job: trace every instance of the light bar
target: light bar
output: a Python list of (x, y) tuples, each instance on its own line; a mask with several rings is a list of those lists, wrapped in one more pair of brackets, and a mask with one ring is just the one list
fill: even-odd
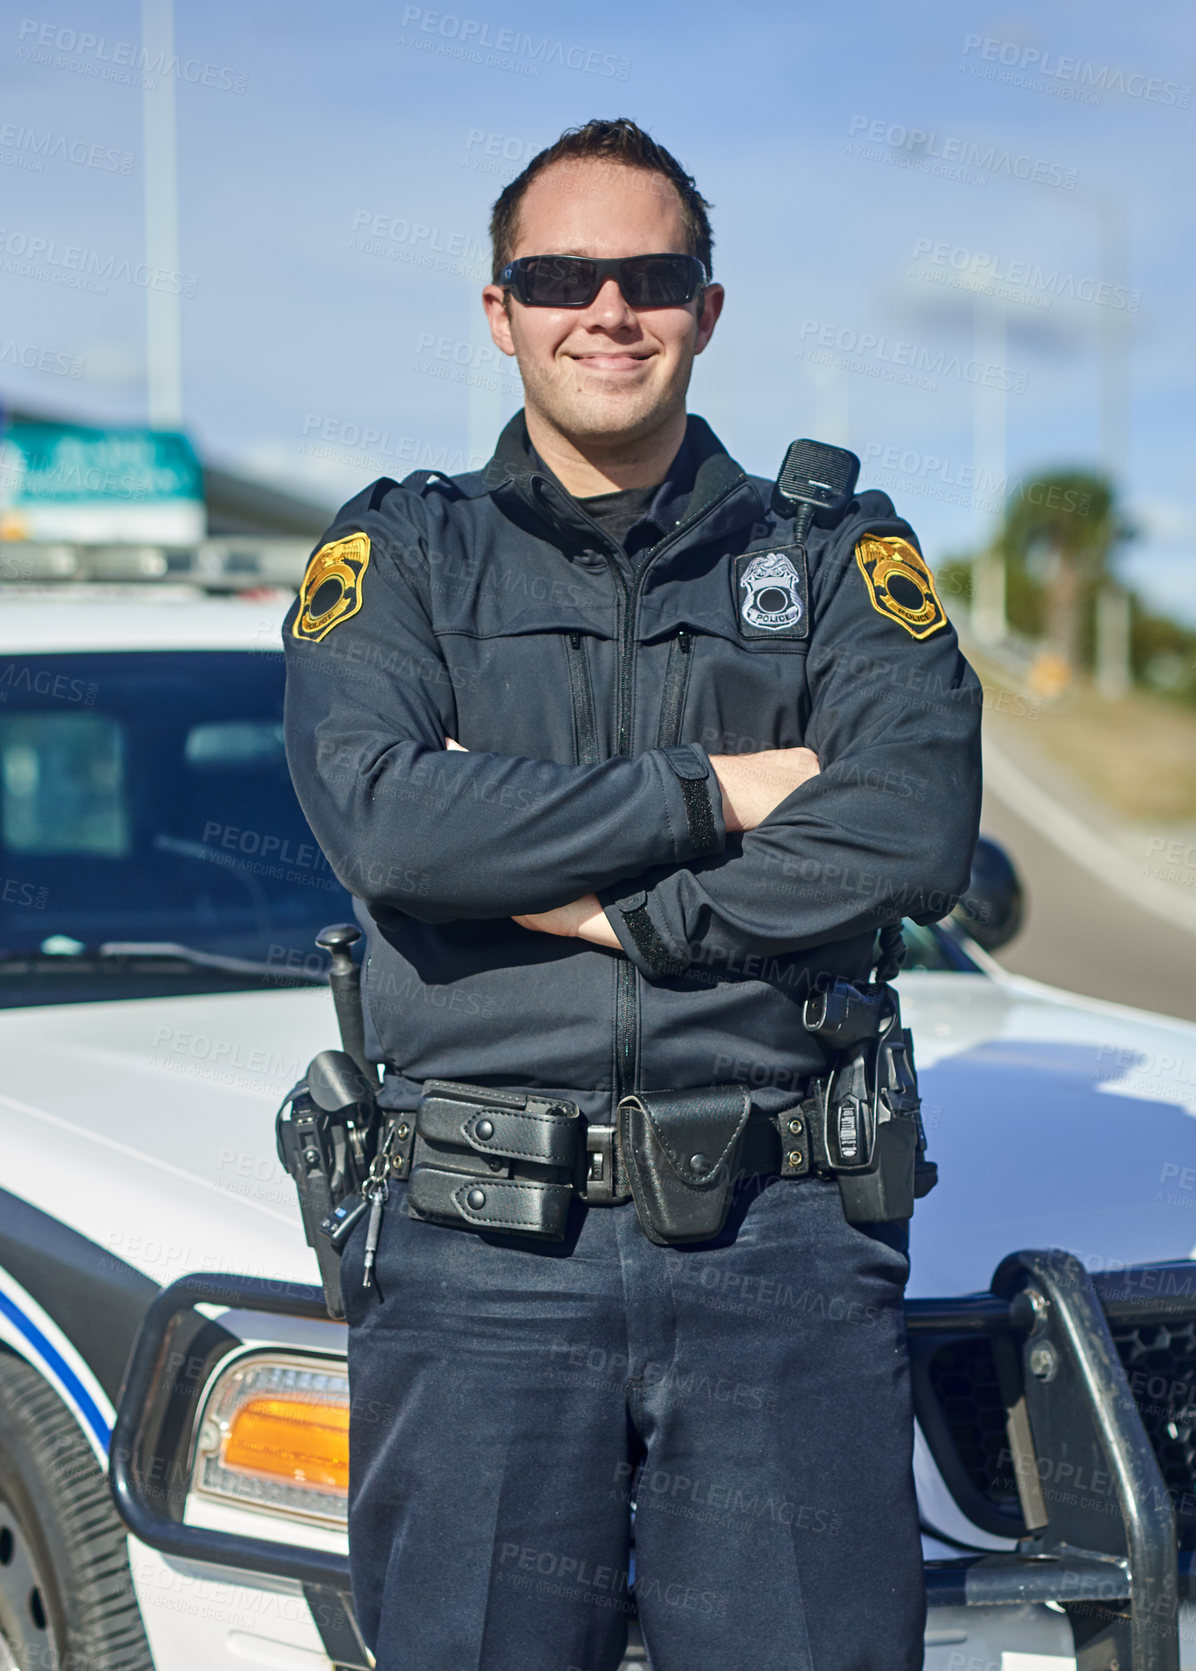
[(65, 582), (154, 583), (188, 583), (215, 592), (231, 592), (270, 587), (298, 590), (314, 540), (255, 535), (204, 540), (199, 546), (174, 548), (146, 545), (91, 545), (0, 540), (0, 584), (48, 585)]

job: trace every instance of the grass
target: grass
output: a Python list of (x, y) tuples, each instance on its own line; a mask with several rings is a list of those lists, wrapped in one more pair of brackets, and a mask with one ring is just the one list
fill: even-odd
[(1196, 712), (1137, 691), (1112, 702), (1083, 677), (1058, 699), (1036, 701), (1036, 719), (1015, 718), (1002, 691), (1027, 694), (1017, 678), (972, 648), (967, 654), (986, 688), (986, 722), (992, 727), (994, 739), (1013, 753), (1031, 752), (1044, 762), (1062, 765), (1075, 781), (1125, 820), (1181, 825), (1196, 819)]

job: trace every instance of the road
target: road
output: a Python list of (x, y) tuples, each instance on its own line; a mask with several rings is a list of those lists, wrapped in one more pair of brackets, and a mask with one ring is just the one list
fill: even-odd
[(1196, 1021), (1196, 935), (1143, 908), (1075, 862), (1010, 804), (986, 787), (981, 832), (1004, 844), (1021, 873), (1027, 896), (1026, 920), (1021, 933), (996, 955), (1005, 969), (1080, 993)]

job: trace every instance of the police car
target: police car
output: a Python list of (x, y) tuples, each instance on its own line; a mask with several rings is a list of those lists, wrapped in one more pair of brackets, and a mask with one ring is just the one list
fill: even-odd
[[(127, 1671), (368, 1666), (349, 1601), (345, 1528), (348, 1404), (344, 1327), (328, 1318), (290, 1180), (275, 1156), (274, 1111), (317, 1049), (338, 1043), (318, 930), (352, 913), (294, 802), (283, 750), (282, 593), (216, 599), (189, 585), (8, 590), (0, 618), (0, 1671), (94, 1663)], [(976, 898), (971, 922), (911, 928), (900, 993), (916, 1042), (929, 1148), (944, 1181), (916, 1208), (908, 1314), (918, 1413), (916, 1460), (930, 1599), (926, 1665), (934, 1671), (1068, 1667), (1084, 1643), (1087, 1664), (1164, 1665), (1175, 1583), (1185, 1596), (1196, 1536), (1196, 1186), (1196, 1027), (1007, 976), (993, 960), (1002, 902)], [(1196, 1614), (1180, 1607), (1183, 1665), (1196, 1667)]]

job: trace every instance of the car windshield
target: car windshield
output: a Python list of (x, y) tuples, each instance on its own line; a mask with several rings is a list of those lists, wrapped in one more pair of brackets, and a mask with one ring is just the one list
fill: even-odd
[[(256, 983), (246, 969), (194, 970), (183, 980), (169, 947), (267, 968), (275, 980), (319, 978), (327, 964), (312, 942), (322, 926), (352, 918), (352, 907), (303, 817), (290, 782), (283, 737), (284, 661), (279, 651), (170, 650), (29, 655), (0, 662), (0, 975), (0, 1003), (54, 1002), (96, 996), (96, 981), (112, 996), (160, 991), (168, 977), (179, 991), (211, 983), (245, 987)], [(906, 923), (907, 970), (969, 970), (975, 967), (953, 934)], [(135, 949), (122, 972), (96, 955), (114, 943)], [(75, 990), (60, 977), (86, 968), (89, 978)]]
[(981, 973), (980, 967), (966, 951), (962, 937), (953, 924), (916, 925), (907, 919), (902, 922), (906, 949), (903, 970), (910, 973), (941, 972), (949, 971), (969, 973)]
[(205, 953), (279, 966), (311, 952), (319, 928), (351, 917), (351, 903), (310, 833), (290, 783), (283, 741), (284, 664), (280, 652), (173, 650), (15, 657), (0, 664), (0, 952), (10, 962), (21, 954), (83, 953), (109, 943), (175, 943)]

